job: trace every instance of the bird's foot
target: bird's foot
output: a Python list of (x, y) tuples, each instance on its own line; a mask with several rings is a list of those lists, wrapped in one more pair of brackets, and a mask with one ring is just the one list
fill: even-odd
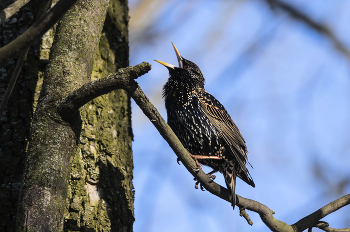
[[(195, 186), (196, 189), (198, 189), (198, 184), (200, 188), (202, 191), (205, 191), (204, 188), (199, 181), (195, 178), (193, 179), (196, 181)], [(206, 174), (211, 180), (213, 180), (217, 177), (215, 175), (211, 175), (216, 172), (218, 172), (214, 170)]]
[(214, 170), (206, 174), (210, 177), (208, 178), (211, 178), (213, 180), (216, 178), (216, 176), (211, 174), (218, 172), (217, 171), (219, 170), (215, 170), (214, 168)]
[(205, 191), (204, 188), (199, 181), (195, 178), (193, 179), (196, 181), (195, 185), (195, 189), (198, 189), (198, 184), (200, 188), (202, 191)]
[(177, 162), (180, 166), (182, 164), (178, 163), (181, 162), (180, 158), (177, 158)]

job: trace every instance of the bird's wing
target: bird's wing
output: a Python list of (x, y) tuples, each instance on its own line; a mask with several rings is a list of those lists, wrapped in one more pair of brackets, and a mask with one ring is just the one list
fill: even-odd
[(243, 177), (239, 171), (238, 175), (249, 184), (253, 186), (254, 184), (247, 168), (246, 167), (246, 163), (248, 162), (247, 151), (244, 138), (242, 136), (238, 128), (233, 121), (222, 104), (213, 96), (202, 89), (198, 90), (200, 91), (196, 91), (199, 100), (199, 104), (205, 114), (209, 119), (222, 138), (227, 144), (238, 163), (239, 167), (243, 172)]

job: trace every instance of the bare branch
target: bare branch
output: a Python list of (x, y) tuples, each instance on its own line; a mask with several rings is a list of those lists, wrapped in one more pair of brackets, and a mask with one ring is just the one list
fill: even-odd
[(350, 228), (336, 229), (337, 228), (323, 227), (318, 227), (318, 228), (323, 230), (327, 232), (350, 232)]
[(248, 224), (252, 226), (253, 224), (253, 223), (250, 218), (248, 214), (245, 210), (244, 208), (239, 208), (240, 210), (240, 216), (245, 218)]
[(340, 229), (330, 228), (328, 223), (326, 222), (320, 221), (319, 223), (314, 226), (316, 227), (327, 232), (349, 232), (350, 230), (350, 228), (346, 228)]
[(287, 3), (283, 1), (277, 0), (265, 0), (271, 7), (273, 9), (277, 9), (287, 13), (288, 15), (297, 20), (303, 23), (312, 29), (323, 35), (333, 44), (335, 48), (343, 54), (348, 60), (350, 63), (350, 52), (348, 48), (346, 46), (335, 34), (331, 29), (325, 25), (315, 21), (307, 15)]
[(21, 8), (29, 2), (31, 0), (17, 0), (12, 4), (2, 11), (0, 13), (0, 25), (1, 25)]
[(70, 7), (74, 5), (77, 0), (60, 0), (46, 15), (41, 18), (29, 28), (29, 29), (19, 36), (16, 39), (0, 49), (0, 66), (2, 66), (9, 61), (18, 56), (25, 49), (31, 45), (37, 40), (42, 37), (42, 35), (48, 31), (70, 8)]
[(135, 66), (119, 69), (117, 73), (108, 76), (91, 82), (84, 85), (78, 89), (72, 92), (69, 96), (59, 103), (59, 111), (61, 116), (65, 118), (73, 117), (80, 107), (84, 105), (93, 99), (104, 94), (106, 94), (116, 89), (120, 89), (121, 88), (126, 89), (134, 84), (133, 80), (151, 70), (151, 67), (148, 63), (144, 62), (140, 64)]
[[(120, 69), (117, 73), (84, 85), (70, 94), (67, 98), (61, 101), (58, 106), (61, 115), (66, 118), (74, 115), (80, 107), (96, 97), (109, 92), (113, 90), (121, 88), (127, 91), (144, 113), (157, 129), (162, 136), (168, 143), (178, 157), (187, 169), (201, 184), (207, 190), (213, 194), (229, 202), (229, 193), (227, 189), (217, 184), (205, 174), (202, 170), (198, 170), (195, 162), (159, 113), (145, 95), (140, 87), (134, 79), (148, 72), (152, 68), (148, 63), (144, 62), (131, 68)], [(254, 200), (244, 198), (238, 195), (236, 201), (242, 215), (250, 225), (252, 223), (248, 215), (245, 211), (245, 209), (258, 213), (263, 221), (272, 231), (281, 232), (297, 232), (314, 227), (321, 226), (319, 220), (329, 214), (350, 203), (350, 194), (345, 196), (334, 201), (296, 223), (290, 226), (284, 222), (278, 220), (273, 217), (274, 212), (266, 206)]]
[(311, 214), (305, 217), (294, 224), (292, 226), (296, 228), (296, 231), (302, 231), (306, 229), (311, 227), (315, 227), (319, 222), (319, 220), (343, 207), (349, 204), (350, 204), (350, 194), (348, 194), (330, 203)]

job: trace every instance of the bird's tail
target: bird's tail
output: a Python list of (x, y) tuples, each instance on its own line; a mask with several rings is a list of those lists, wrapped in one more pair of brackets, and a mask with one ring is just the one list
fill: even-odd
[(234, 167), (229, 168), (228, 166), (224, 171), (223, 173), (226, 184), (228, 189), (230, 193), (230, 196), (231, 204), (234, 210), (236, 203), (236, 196), (235, 192), (236, 182), (236, 172)]

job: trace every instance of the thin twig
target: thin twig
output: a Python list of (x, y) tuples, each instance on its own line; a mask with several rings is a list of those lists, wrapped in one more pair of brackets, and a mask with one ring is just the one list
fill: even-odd
[(11, 78), (8, 86), (7, 87), (3, 97), (1, 101), (0, 108), (0, 116), (1, 116), (6, 106), (14, 87), (18, 77), (23, 64), (26, 59), (29, 48), (27, 48), (20, 56), (18, 59), (16, 66)]
[(297, 231), (302, 231), (308, 228), (313, 227), (318, 224), (321, 219), (345, 206), (350, 204), (350, 194), (348, 194), (334, 201), (319, 209), (313, 213), (303, 218), (291, 226), (297, 228)]
[(350, 232), (350, 228), (336, 229), (337, 228), (323, 227), (322, 228), (318, 227), (318, 228), (327, 232)]
[(253, 223), (250, 218), (248, 214), (245, 210), (244, 208), (239, 208), (240, 210), (240, 216), (245, 218), (248, 224), (252, 226), (253, 224)]
[[(350, 232), (350, 228), (346, 228), (338, 229), (329, 227), (329, 224), (327, 222), (323, 221), (319, 221), (316, 225), (312, 226), (315, 227), (327, 232)], [(312, 232), (312, 228), (311, 226), (308, 230), (308, 232)]]
[(335, 228), (330, 228), (328, 223), (323, 221), (321, 221), (314, 226), (315, 227), (316, 227), (327, 232), (350, 232), (350, 228), (337, 229)]

